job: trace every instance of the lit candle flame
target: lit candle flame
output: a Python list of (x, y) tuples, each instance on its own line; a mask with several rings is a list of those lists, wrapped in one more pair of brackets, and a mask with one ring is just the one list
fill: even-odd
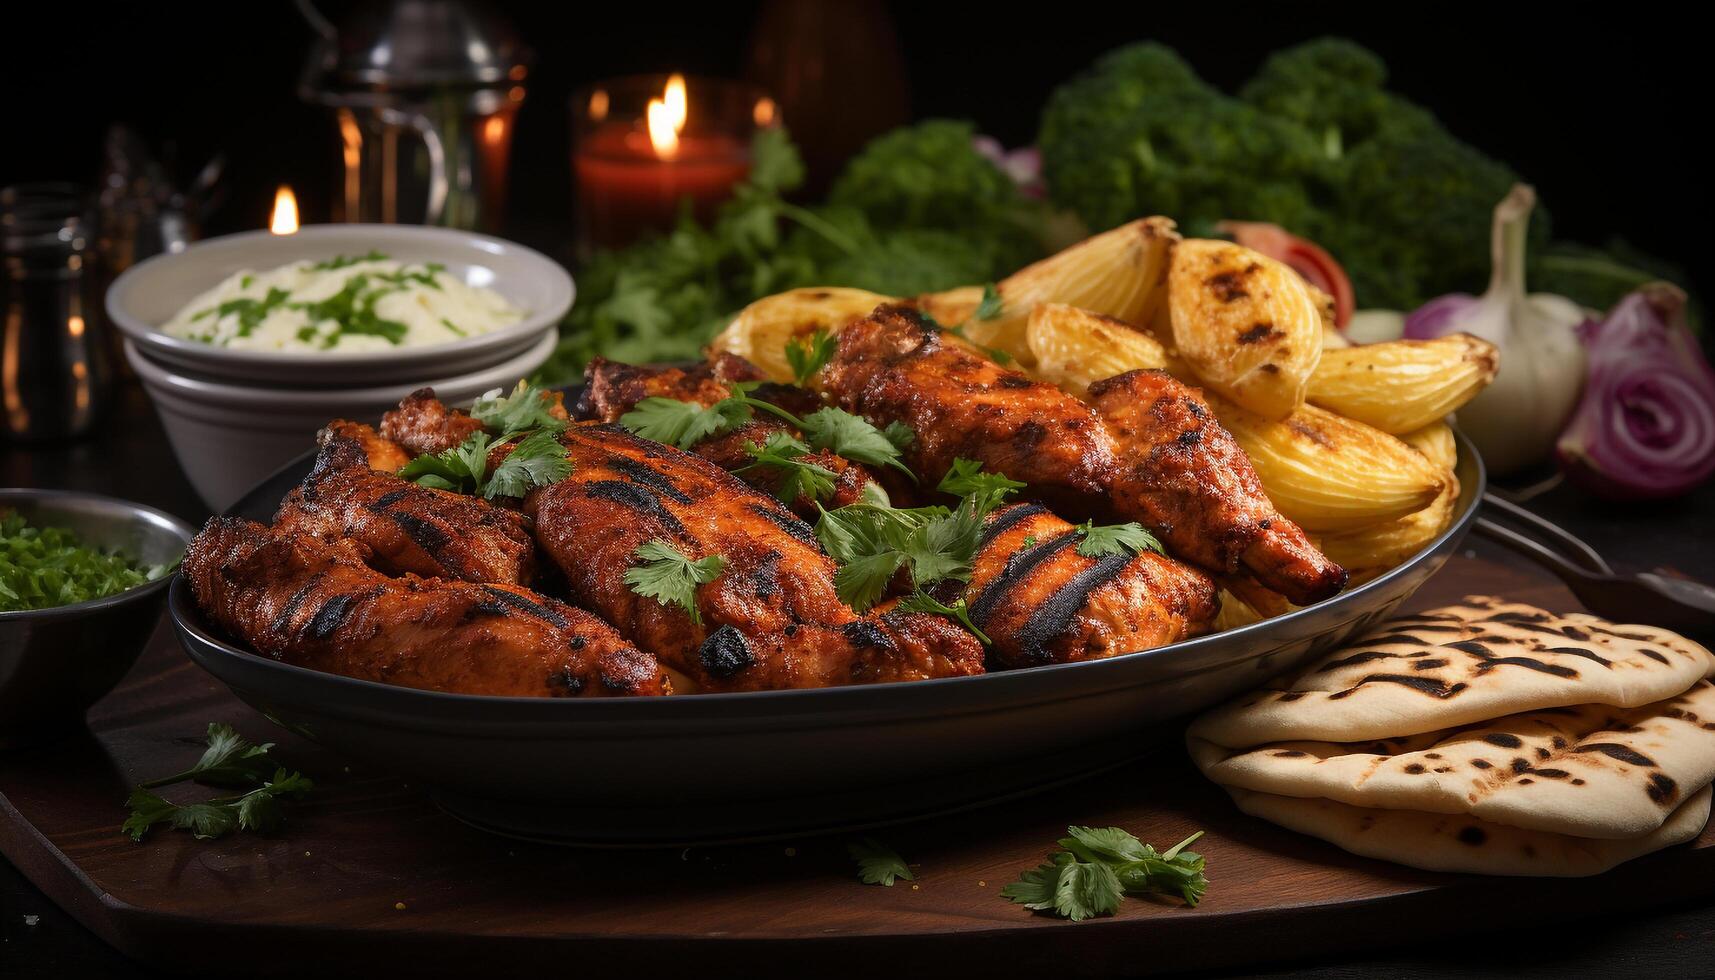
[(756, 126), (765, 128), (774, 124), (777, 113), (777, 107), (774, 101), (766, 96), (756, 100), (753, 111), (753, 120)]
[(671, 159), (678, 153), (679, 135), (684, 129), (688, 118), (688, 102), (685, 80), (682, 75), (675, 73), (668, 78), (662, 98), (649, 100), (646, 112), (646, 123), (652, 145), (657, 156), (662, 159)]
[(277, 190), (269, 227), (272, 233), (278, 235), (287, 235), (295, 233), (299, 227), (299, 217), (296, 199), (290, 187), (282, 183)]

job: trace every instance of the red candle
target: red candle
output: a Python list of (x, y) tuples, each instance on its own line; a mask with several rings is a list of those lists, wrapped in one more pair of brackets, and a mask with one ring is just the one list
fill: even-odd
[(748, 146), (736, 136), (724, 133), (687, 133), (678, 136), (671, 156), (658, 152), (648, 133), (631, 122), (614, 121), (601, 126), (582, 139), (573, 157), (579, 205), (587, 241), (597, 247), (618, 247), (636, 239), (641, 233), (669, 229), (676, 221), (687, 198), (697, 219), (707, 222), (715, 208), (750, 171)]

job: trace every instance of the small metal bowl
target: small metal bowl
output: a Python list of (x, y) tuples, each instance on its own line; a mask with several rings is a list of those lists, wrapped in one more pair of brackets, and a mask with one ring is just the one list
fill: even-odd
[[(32, 734), (80, 723), (87, 708), (110, 691), (137, 660), (157, 625), (172, 574), (119, 593), (70, 605), (34, 610), (0, 612), (0, 739)], [(181, 557), (196, 531), (190, 525), (161, 511), (115, 498), (61, 490), (0, 489), (0, 510), (14, 510), (33, 526), (69, 528), (88, 547), (104, 550), (117, 549), (143, 565), (170, 563)]]

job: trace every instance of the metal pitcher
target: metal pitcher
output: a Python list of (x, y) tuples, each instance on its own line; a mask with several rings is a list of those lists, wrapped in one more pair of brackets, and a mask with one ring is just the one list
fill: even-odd
[(298, 8), (319, 34), (300, 81), (301, 97), (334, 110), (344, 165), (339, 220), (355, 222), (417, 223), (489, 231), (498, 227), (505, 206), (506, 172), (515, 117), (524, 97), (529, 53), (505, 19), (485, 7), (451, 0), (389, 0), (359, 4), (336, 26), (321, 16), (308, 0), (299, 0)]

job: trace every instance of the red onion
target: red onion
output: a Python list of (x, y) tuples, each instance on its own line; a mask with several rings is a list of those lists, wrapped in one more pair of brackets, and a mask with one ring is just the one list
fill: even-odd
[(1461, 330), (1461, 321), (1467, 313), (1480, 303), (1479, 297), (1461, 293), (1444, 295), (1428, 302), (1405, 316), (1403, 338), (1414, 340), (1431, 340)]
[(1588, 349), (1590, 371), (1583, 397), (1557, 446), (1557, 457), (1568, 476), (1600, 495), (1628, 499), (1664, 498), (1684, 493), (1715, 474), (1715, 374), (1684, 323), (1685, 293), (1670, 285), (1661, 282), (1640, 288), (1620, 301), (1602, 322), (1589, 322), (1579, 331)]

